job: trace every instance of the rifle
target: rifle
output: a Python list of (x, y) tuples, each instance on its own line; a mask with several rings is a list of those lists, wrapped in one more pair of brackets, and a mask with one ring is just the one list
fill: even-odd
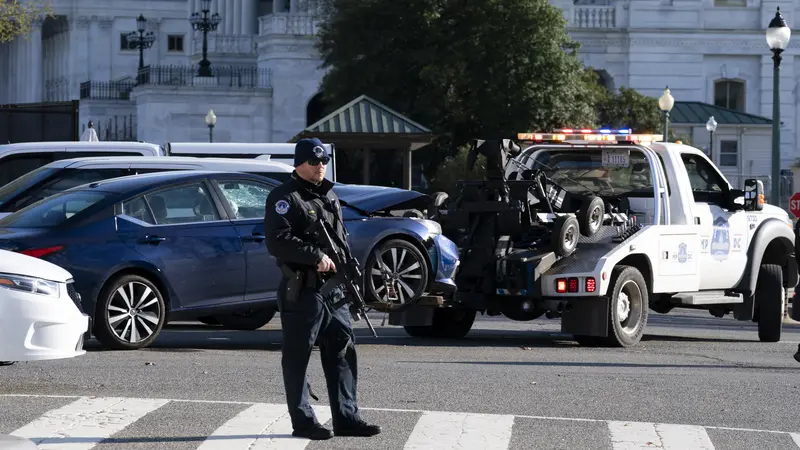
[(306, 232), (314, 236), (323, 248), (333, 255), (332, 259), (336, 267), (336, 275), (326, 281), (321, 288), (321, 294), (326, 295), (338, 285), (343, 283), (353, 299), (350, 311), (354, 321), (358, 321), (363, 317), (374, 337), (378, 336), (365, 311), (366, 305), (358, 283), (362, 278), (358, 262), (350, 253), (348, 247), (332, 229), (329, 233), (330, 225), (320, 216), (309, 228)]

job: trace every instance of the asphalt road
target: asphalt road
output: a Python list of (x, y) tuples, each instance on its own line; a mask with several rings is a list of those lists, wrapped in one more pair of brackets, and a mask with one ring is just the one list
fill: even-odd
[[(542, 449), (646, 448), (783, 449), (800, 448), (800, 365), (792, 357), (800, 341), (800, 324), (787, 321), (781, 343), (759, 343), (755, 325), (726, 318), (718, 319), (701, 312), (674, 312), (668, 315), (651, 314), (648, 331), (639, 346), (629, 349), (582, 348), (558, 332), (559, 320), (515, 322), (502, 318), (479, 318), (472, 332), (462, 340), (431, 341), (409, 338), (400, 327), (379, 326), (383, 315), (371, 315), (380, 338), (373, 338), (362, 322), (357, 324), (359, 360), (359, 400), (365, 418), (383, 424), (385, 432), (372, 440), (337, 438), (331, 441), (310, 443), (307, 448), (427, 448), (408, 443), (426, 433), (442, 433), (441, 449), (454, 431), (478, 448), (492, 448), (492, 439), (509, 443), (511, 448)], [(140, 418), (97, 419), (109, 438), (94, 449), (195, 449), (217, 428), (250, 406), (253, 414), (268, 414), (261, 403), (282, 404), (284, 399), (280, 369), (280, 317), (263, 329), (251, 332), (233, 332), (196, 324), (171, 325), (152, 348), (129, 352), (100, 350), (94, 341), (87, 343), (88, 355), (70, 360), (23, 363), (0, 369), (0, 433), (42, 434), (41, 415), (79, 400), (76, 396), (93, 396), (83, 408), (108, 409), (105, 397), (187, 400), (153, 404), (126, 403), (124, 415), (143, 407)], [(328, 400), (318, 354), (313, 354), (310, 367), (311, 383), (320, 398), (322, 420)], [(653, 424), (700, 425), (704, 435), (692, 441), (685, 428), (671, 432), (692, 442), (669, 445), (670, 430)], [(58, 444), (42, 444), (41, 448), (92, 448), (93, 443), (85, 438)], [(484, 416), (435, 415), (435, 411), (488, 414)], [(229, 450), (238, 448), (223, 440), (205, 443)], [(48, 422), (68, 420), (51, 413)], [(478, 436), (489, 441), (471, 440), (464, 436)], [(91, 425), (80, 428), (91, 436)], [(23, 427), (39, 418), (39, 425)]]

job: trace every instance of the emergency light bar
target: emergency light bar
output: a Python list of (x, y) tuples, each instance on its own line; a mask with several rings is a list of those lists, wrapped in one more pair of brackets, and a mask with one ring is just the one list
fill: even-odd
[(632, 130), (628, 129), (613, 130), (609, 129), (601, 129), (597, 130), (589, 129), (557, 129), (552, 133), (518, 133), (517, 138), (521, 141), (546, 142), (561, 141), (586, 141), (594, 143), (638, 143), (647, 144), (663, 140), (663, 135), (653, 134), (632, 134)]

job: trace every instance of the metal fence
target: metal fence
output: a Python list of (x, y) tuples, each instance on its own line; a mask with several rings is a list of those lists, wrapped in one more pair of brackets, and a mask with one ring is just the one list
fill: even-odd
[(131, 81), (110, 81), (106, 82), (88, 81), (80, 84), (80, 99), (113, 100), (129, 100), (131, 91), (137, 84)]
[(212, 86), (249, 89), (256, 88), (271, 88), (271, 69), (261, 68), (253, 66), (211, 66), (212, 77), (198, 77), (198, 65), (190, 66), (149, 66), (139, 70), (137, 79), (139, 84), (158, 85), (191, 86)]
[[(130, 115), (115, 116), (93, 121), (96, 132), (100, 141), (137, 141), (136, 114), (128, 114)], [(81, 128), (81, 133), (86, 129), (85, 123)]]

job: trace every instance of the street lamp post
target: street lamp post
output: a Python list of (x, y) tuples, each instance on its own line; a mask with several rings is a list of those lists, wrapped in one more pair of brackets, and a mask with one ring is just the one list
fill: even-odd
[(214, 109), (210, 109), (205, 118), (205, 121), (209, 129), (209, 143), (213, 142), (213, 129), (216, 123), (216, 116), (213, 110)]
[(129, 43), (135, 48), (139, 49), (139, 62), (137, 79), (137, 83), (141, 83), (143, 78), (143, 70), (144, 66), (143, 57), (143, 53), (144, 49), (150, 48), (153, 44), (155, 40), (155, 36), (153, 32), (148, 32), (145, 34), (147, 22), (146, 18), (142, 14), (136, 19), (137, 25), (137, 31), (130, 32), (127, 37)]
[(772, 167), (771, 202), (775, 205), (779, 205), (780, 201), (780, 106), (779, 83), (780, 64), (782, 59), (781, 54), (789, 44), (791, 32), (780, 12), (778, 6), (775, 17), (770, 22), (766, 31), (766, 40), (769, 47), (773, 54), (773, 106), (772, 129)]
[(663, 94), (658, 101), (659, 108), (665, 113), (664, 132), (663, 142), (668, 142), (669, 114), (674, 105), (674, 99), (670, 93), (668, 86), (667, 86)]
[(710, 134), (709, 153), (709, 158), (714, 162), (713, 151), (713, 135), (716, 129), (718, 124), (714, 118), (714, 116), (710, 116), (709, 120), (707, 121), (706, 126), (707, 132), (708, 130)]
[(210, 67), (211, 63), (207, 58), (207, 38), (208, 32), (216, 30), (221, 21), (221, 17), (217, 12), (209, 17), (211, 0), (201, 0), (201, 6), (202, 16), (196, 12), (192, 14), (189, 20), (194, 30), (203, 32), (202, 59), (199, 63), (198, 77), (211, 77), (212, 73)]

